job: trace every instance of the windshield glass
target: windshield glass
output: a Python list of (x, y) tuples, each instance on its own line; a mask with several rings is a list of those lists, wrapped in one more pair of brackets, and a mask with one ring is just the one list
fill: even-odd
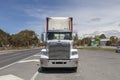
[(47, 35), (48, 40), (54, 40), (52, 39), (57, 40), (71, 40), (72, 38), (72, 33), (70, 32), (48, 32)]

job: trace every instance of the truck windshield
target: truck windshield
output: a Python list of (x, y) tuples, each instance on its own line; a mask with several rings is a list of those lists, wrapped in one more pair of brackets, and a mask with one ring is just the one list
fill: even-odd
[(72, 38), (72, 33), (70, 32), (48, 32), (47, 35), (48, 40), (71, 40)]

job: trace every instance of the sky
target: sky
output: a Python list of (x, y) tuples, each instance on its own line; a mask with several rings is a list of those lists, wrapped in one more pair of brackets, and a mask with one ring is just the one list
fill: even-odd
[(73, 17), (74, 25), (74, 31), (78, 33), (79, 35), (84, 34), (88, 34), (97, 31), (117, 30), (120, 31), (120, 0), (0, 0), (0, 28), (9, 33), (12, 34), (18, 33), (19, 31), (27, 29), (35, 31), (38, 35), (42, 35), (40, 34), (45, 31), (46, 21), (46, 17)]

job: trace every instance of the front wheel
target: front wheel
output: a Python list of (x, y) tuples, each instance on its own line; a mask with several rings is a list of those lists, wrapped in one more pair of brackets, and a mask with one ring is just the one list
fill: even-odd
[(117, 49), (116, 52), (117, 53), (118, 53)]
[(41, 70), (44, 71), (47, 69), (45, 67), (41, 67)]
[(75, 67), (73, 68), (74, 72), (77, 72), (77, 67)]

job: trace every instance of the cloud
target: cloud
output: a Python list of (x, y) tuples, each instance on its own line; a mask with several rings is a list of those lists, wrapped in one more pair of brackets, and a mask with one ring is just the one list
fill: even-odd
[[(33, 22), (30, 21), (28, 25), (33, 26), (33, 29), (36, 29), (37, 32), (40, 32), (45, 29), (43, 27), (45, 26), (46, 22), (46, 17), (52, 16), (53, 17), (60, 16), (65, 17), (63, 16), (73, 17), (74, 23), (74, 31), (78, 32), (80, 34), (87, 33), (91, 33), (95, 31), (115, 30), (119, 30), (120, 31), (119, 23), (120, 19), (120, 9), (119, 11), (120, 5), (117, 3), (120, 1), (116, 0), (115, 1), (109, 0), (100, 1), (92, 0), (93, 1), (85, 0), (75, 0), (74, 2), (70, 0), (69, 1), (71, 2), (65, 6), (64, 4), (62, 7), (62, 4), (60, 5), (55, 8), (50, 8), (50, 6), (35, 8), (37, 7), (25, 9), (25, 11), (28, 16), (36, 18), (36, 20), (37, 21)], [(34, 26), (38, 26), (38, 28), (34, 28)], [(42, 30), (37, 29), (39, 28), (42, 29)]]
[(99, 18), (93, 18), (89, 21), (95, 22), (99, 22), (103, 19)]

